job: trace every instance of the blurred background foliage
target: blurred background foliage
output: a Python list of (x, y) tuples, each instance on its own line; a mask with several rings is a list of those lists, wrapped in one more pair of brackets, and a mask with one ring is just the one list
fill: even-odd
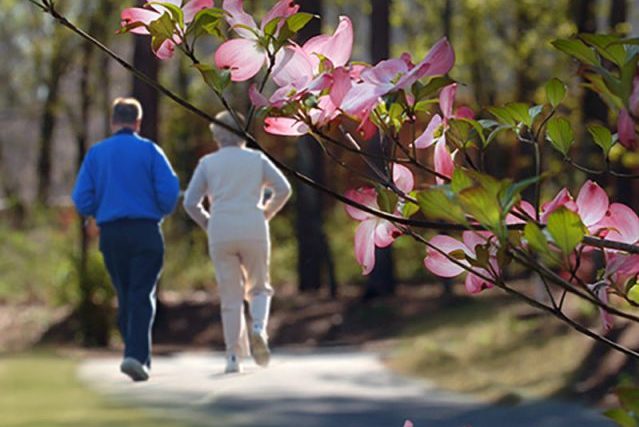
[[(88, 235), (73, 212), (68, 196), (84, 150), (109, 134), (108, 119), (110, 100), (117, 95), (140, 96), (147, 110), (144, 134), (157, 140), (170, 157), (184, 189), (199, 158), (214, 149), (206, 123), (141, 85), (106, 57), (41, 14), (26, 0), (0, 0), (0, 80), (0, 276), (0, 301), (36, 301), (54, 305), (104, 304), (111, 299), (94, 235)], [(355, 60), (372, 61), (375, 46), (370, 45), (372, 22), (386, 22), (391, 32), (386, 42), (392, 56), (407, 51), (418, 61), (442, 35), (449, 37), (457, 53), (457, 64), (451, 75), (462, 83), (459, 100), (486, 115), (479, 107), (519, 100), (532, 103), (542, 100), (544, 83), (555, 76), (568, 82), (570, 93), (566, 108), (582, 139), (587, 138), (585, 124), (593, 121), (608, 122), (607, 108), (584, 91), (575, 63), (549, 45), (552, 40), (582, 31), (632, 34), (639, 29), (637, 2), (621, 0), (394, 0), (337, 0), (333, 1), (299, 1), (303, 8), (322, 11), (321, 28), (332, 31), (342, 13), (353, 18), (356, 31)], [(394, 287), (367, 293), (368, 279), (362, 276), (353, 254), (352, 239), (356, 224), (347, 217), (341, 204), (317, 194), (321, 202), (317, 213), (327, 245), (314, 241), (315, 251), (300, 257), (300, 241), (307, 233), (298, 220), (300, 199), (295, 198), (272, 224), (273, 257), (272, 276), (275, 286), (300, 284), (300, 291), (329, 292), (328, 284), (362, 284), (362, 295), (392, 293)], [(136, 4), (133, 0), (92, 1), (58, 0), (57, 5), (70, 19), (185, 98), (213, 114), (221, 108), (196, 73), (182, 57), (160, 64), (150, 55), (146, 38), (116, 35), (120, 9)], [(178, 206), (177, 212), (164, 223), (168, 251), (161, 289), (185, 292), (214, 289), (214, 272), (208, 257), (205, 236)], [(422, 267), (424, 248), (405, 237), (396, 242), (386, 282), (411, 283), (436, 282)], [(518, 177), (531, 163), (526, 151), (506, 135), (490, 148), (490, 170), (498, 176)], [(256, 131), (268, 151), (293, 166), (308, 142), (269, 137)], [(340, 192), (359, 183), (349, 173), (328, 162), (322, 166), (323, 181)], [(627, 201), (637, 200), (637, 189), (611, 181), (601, 183)], [(247, 110), (246, 85), (238, 84), (229, 91), (232, 102), (239, 110)], [(575, 185), (585, 177), (574, 172), (558, 174), (553, 185)], [(245, 0), (245, 7), (259, 15), (272, 5), (270, 0)], [(199, 45), (199, 57), (211, 63), (216, 41)], [(301, 285), (304, 272), (311, 274), (316, 283), (307, 288)], [(628, 158), (627, 168), (636, 168), (637, 158)], [(557, 161), (549, 168), (558, 173), (562, 165)], [(387, 6), (390, 14), (374, 17)], [(580, 154), (588, 161), (589, 151)]]

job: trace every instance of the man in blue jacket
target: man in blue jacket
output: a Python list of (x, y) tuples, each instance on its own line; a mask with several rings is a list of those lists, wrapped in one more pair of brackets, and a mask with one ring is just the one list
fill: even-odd
[(142, 118), (142, 108), (137, 100), (130, 98), (119, 98), (114, 101), (111, 122), (113, 135), (90, 148), (78, 174), (72, 197), (78, 211), (84, 217), (95, 217), (100, 230), (100, 249), (118, 296), (118, 324), (125, 344), (124, 357), (120, 370), (136, 382), (148, 380), (151, 360), (151, 329), (155, 314), (156, 286), (162, 269), (164, 250), (163, 238), (160, 226), (163, 217), (171, 213), (176, 205), (179, 193), (179, 181), (163, 151), (154, 143), (138, 135)]

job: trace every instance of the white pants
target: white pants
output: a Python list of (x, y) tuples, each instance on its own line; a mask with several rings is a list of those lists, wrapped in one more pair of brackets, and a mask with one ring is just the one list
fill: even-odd
[(266, 329), (273, 290), (270, 284), (269, 270), (270, 244), (269, 240), (241, 240), (237, 241), (210, 242), (210, 254), (215, 267), (218, 289), (221, 301), (221, 314), (227, 354), (234, 354), (241, 357), (246, 357), (250, 355), (248, 336), (244, 310), (244, 300), (248, 301), (250, 315), (253, 325), (258, 325)]

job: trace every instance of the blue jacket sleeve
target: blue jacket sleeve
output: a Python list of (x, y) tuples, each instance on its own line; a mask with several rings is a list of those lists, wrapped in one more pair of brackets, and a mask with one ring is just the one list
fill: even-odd
[(173, 170), (169, 161), (160, 147), (153, 143), (153, 166), (152, 170), (155, 194), (157, 203), (159, 208), (164, 215), (168, 215), (175, 209), (179, 195), (179, 179)]
[(90, 150), (84, 160), (78, 173), (72, 195), (72, 198), (78, 212), (83, 216), (95, 216), (97, 209), (97, 202), (94, 172), (92, 169), (92, 151)]

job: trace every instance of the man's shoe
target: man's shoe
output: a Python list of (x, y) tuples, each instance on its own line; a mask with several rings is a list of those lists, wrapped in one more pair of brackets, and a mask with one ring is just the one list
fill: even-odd
[(237, 356), (233, 354), (227, 356), (227, 362), (225, 370), (225, 374), (237, 373), (241, 373), (242, 371), (242, 367), (240, 362)]
[(251, 352), (253, 357), (255, 361), (258, 366), (265, 367), (269, 365), (270, 359), (270, 351), (268, 343), (268, 337), (264, 329), (254, 327), (250, 335)]
[(149, 379), (149, 375), (148, 368), (137, 360), (133, 358), (127, 357), (122, 362), (120, 366), (120, 371), (130, 377), (133, 381), (137, 382), (146, 381)]

